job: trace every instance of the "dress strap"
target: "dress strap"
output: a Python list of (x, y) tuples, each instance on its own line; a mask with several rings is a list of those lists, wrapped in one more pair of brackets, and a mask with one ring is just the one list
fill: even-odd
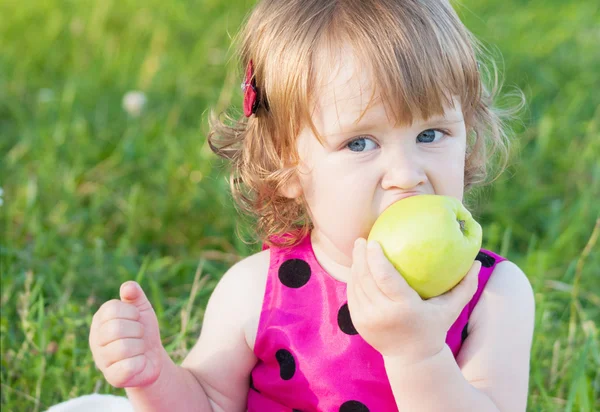
[(480, 261), (482, 264), (479, 274), (478, 288), (468, 305), (468, 315), (470, 316), (481, 296), (485, 287), (491, 276), (497, 264), (507, 259), (488, 250), (480, 249), (480, 251), (476, 257), (476, 260)]

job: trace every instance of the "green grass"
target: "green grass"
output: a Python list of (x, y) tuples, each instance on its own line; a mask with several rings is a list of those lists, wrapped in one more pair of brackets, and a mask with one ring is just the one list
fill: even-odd
[[(229, 43), (251, 2), (241, 0), (117, 1), (0, 1), (0, 186), (3, 190), (0, 212), (1, 327), (1, 405), (3, 411), (38, 411), (65, 399), (95, 391), (122, 393), (109, 387), (94, 366), (86, 343), (91, 316), (103, 301), (114, 298), (122, 281), (133, 278), (142, 282), (157, 310), (165, 344), (176, 359), (182, 359), (199, 332), (205, 303), (216, 282), (233, 260), (257, 250), (235, 237), (236, 214), (227, 191), (226, 170), (214, 157), (205, 143), (207, 111), (211, 106), (219, 110), (239, 95), (239, 82), (228, 51)], [(484, 226), (484, 246), (509, 257), (527, 272), (535, 291), (537, 304), (528, 411), (597, 411), (600, 394), (600, 347), (597, 328), (600, 311), (600, 227), (600, 92), (598, 40), (600, 23), (599, 4), (593, 0), (570, 2), (555, 0), (516, 1), (467, 0), (458, 9), (468, 27), (497, 52), (507, 86), (522, 88), (529, 103), (516, 127), (515, 155), (509, 169), (495, 184), (477, 193), (476, 217)], [(121, 108), (121, 98), (129, 90), (144, 90), (149, 101), (143, 116), (131, 119)]]

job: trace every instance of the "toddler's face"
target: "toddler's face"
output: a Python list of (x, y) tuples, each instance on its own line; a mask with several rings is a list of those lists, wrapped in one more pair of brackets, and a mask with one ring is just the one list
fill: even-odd
[(411, 126), (399, 127), (386, 113), (384, 105), (376, 100), (360, 121), (356, 122), (370, 101), (371, 91), (368, 79), (355, 75), (355, 64), (350, 52), (319, 88), (313, 121), (324, 141), (323, 146), (308, 126), (298, 136), (298, 152), (300, 157), (299, 180), (318, 238), (324, 241), (322, 248), (340, 264), (350, 265), (353, 243), (359, 237), (367, 237), (374, 222), (387, 206), (411, 194), (430, 194), (449, 195), (461, 200), (463, 196), (466, 141), (466, 129), (459, 101), (455, 101), (455, 107), (448, 107), (443, 117), (424, 120), (415, 120)]

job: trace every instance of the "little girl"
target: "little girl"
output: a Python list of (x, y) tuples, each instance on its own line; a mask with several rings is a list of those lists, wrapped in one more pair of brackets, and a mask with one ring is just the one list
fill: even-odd
[(135, 411), (355, 411), (522, 411), (526, 409), (534, 308), (533, 293), (527, 278), (517, 266), (491, 251), (481, 250), (463, 281), (446, 294), (423, 301), (385, 257), (378, 243), (365, 241), (376, 218), (390, 205), (406, 197), (433, 193), (463, 200), (464, 192), (485, 177), (486, 166), (494, 153), (506, 151), (505, 135), (491, 95), (483, 85), (477, 43), (446, 0), (264, 0), (255, 7), (242, 32), (241, 60), (246, 70), (244, 85), (244, 118), (237, 122), (214, 120), (209, 144), (217, 154), (232, 161), (232, 191), (241, 208), (256, 216), (256, 229), (266, 247), (232, 267), (221, 279), (208, 304), (200, 338), (180, 367), (173, 362), (162, 346), (155, 311), (137, 283), (122, 284), (119, 299), (105, 303), (94, 316), (89, 340), (96, 364), (111, 385), (124, 388)]

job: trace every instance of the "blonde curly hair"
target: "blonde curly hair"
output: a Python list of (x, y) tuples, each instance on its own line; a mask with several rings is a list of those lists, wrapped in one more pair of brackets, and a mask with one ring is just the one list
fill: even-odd
[[(262, 0), (252, 11), (238, 37), (241, 67), (245, 69), (251, 60), (254, 66), (254, 78), (263, 102), (254, 116), (237, 118), (212, 114), (208, 139), (211, 149), (218, 155), (231, 161), (232, 167), (230, 181), (233, 196), (240, 211), (254, 218), (256, 232), (260, 240), (270, 245), (288, 246), (296, 243), (311, 230), (311, 222), (303, 199), (290, 199), (280, 194), (280, 190), (295, 174), (299, 159), (296, 148), (296, 138), (303, 127), (311, 127), (318, 137), (309, 112), (314, 105), (318, 79), (318, 58), (324, 49), (333, 59), (344, 45), (348, 45), (372, 76), (377, 94), (399, 123), (410, 125), (415, 117), (425, 119), (442, 113), (456, 95), (460, 100), (468, 133), (468, 142), (465, 163), (465, 191), (486, 180), (491, 157), (500, 159), (498, 175), (505, 169), (510, 145), (505, 122), (524, 105), (524, 100), (521, 95), (521, 104), (501, 111), (493, 105), (500, 88), (496, 66), (491, 60), (491, 71), (483, 63), (489, 56), (487, 51), (465, 27), (447, 0)], [(487, 88), (484, 79), (492, 84)]]

